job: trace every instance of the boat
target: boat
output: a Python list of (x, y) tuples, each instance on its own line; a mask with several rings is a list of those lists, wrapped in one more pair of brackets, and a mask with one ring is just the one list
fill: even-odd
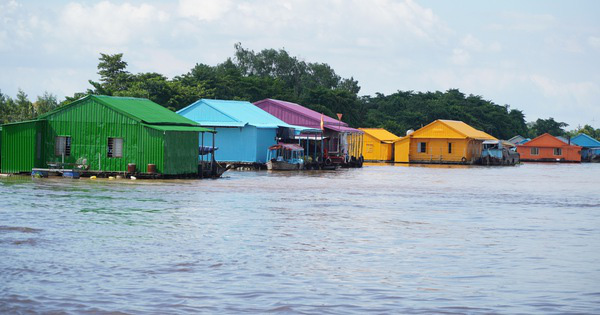
[(496, 140), (485, 140), (483, 143), (483, 149), (480, 157), (477, 162), (477, 164), (484, 165), (514, 165), (520, 162), (520, 154), (514, 149), (516, 149), (515, 145), (510, 142), (506, 141)]
[(294, 144), (283, 143), (279, 143), (268, 148), (267, 157), (267, 161), (266, 165), (268, 170), (300, 170), (304, 168), (304, 148), (298, 145)]
[[(230, 166), (224, 166), (215, 160), (215, 151), (218, 150), (218, 147), (210, 146), (199, 146), (199, 156), (202, 157), (198, 165), (198, 173), (201, 178), (221, 178), (222, 174), (231, 168)], [(210, 155), (210, 157), (205, 160), (203, 156)]]

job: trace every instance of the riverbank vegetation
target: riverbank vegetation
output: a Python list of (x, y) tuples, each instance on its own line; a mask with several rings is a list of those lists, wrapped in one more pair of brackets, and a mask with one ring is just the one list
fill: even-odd
[(360, 96), (359, 82), (353, 78), (342, 78), (328, 64), (307, 62), (291, 55), (284, 49), (267, 49), (257, 52), (244, 48), (238, 42), (235, 46), (234, 56), (215, 66), (197, 64), (188, 72), (170, 79), (159, 73), (130, 73), (122, 54), (101, 54), (98, 66), (99, 81), (89, 80), (90, 88), (67, 97), (59, 103), (56, 96), (48, 92), (31, 101), (26, 93), (20, 90), (14, 99), (0, 92), (0, 124), (15, 121), (27, 120), (71, 102), (87, 94), (96, 94), (147, 98), (172, 110), (178, 110), (202, 98), (244, 100), (252, 102), (267, 98), (272, 98), (298, 103), (331, 117), (336, 117), (334, 113), (343, 113), (343, 120), (354, 127), (382, 127), (402, 137), (408, 129), (417, 129), (437, 119), (459, 120), (501, 139), (507, 139), (518, 134), (532, 138), (546, 132), (556, 136), (570, 136), (582, 132), (600, 140), (600, 130), (587, 125), (568, 131), (564, 130), (568, 125), (553, 118), (541, 119), (527, 123), (523, 112), (508, 105), (499, 105), (478, 95), (466, 95), (457, 89), (431, 92), (399, 91), (387, 95), (379, 93), (371, 96)]

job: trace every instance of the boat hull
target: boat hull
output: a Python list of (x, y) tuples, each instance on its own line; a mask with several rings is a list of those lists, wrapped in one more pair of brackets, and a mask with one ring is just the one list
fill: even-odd
[(291, 163), (284, 161), (273, 161), (271, 160), (266, 163), (268, 171), (269, 170), (280, 170), (284, 171), (299, 170), (303, 169), (303, 164), (301, 163)]

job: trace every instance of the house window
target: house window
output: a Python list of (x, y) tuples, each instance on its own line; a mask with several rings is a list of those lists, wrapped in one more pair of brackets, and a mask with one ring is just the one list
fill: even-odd
[(70, 156), (71, 150), (71, 137), (69, 136), (57, 136), (59, 137), (55, 137), (55, 155), (58, 156)]
[(108, 138), (108, 144), (107, 157), (120, 158), (122, 157), (123, 153), (123, 138)]
[(562, 149), (560, 148), (554, 148), (554, 155), (558, 156), (562, 155)]
[(426, 153), (427, 151), (427, 149), (426, 142), (419, 142), (418, 145), (418, 152), (421, 153)]
[(531, 155), (539, 155), (539, 148), (534, 148), (536, 147), (532, 148), (531, 149)]
[(448, 153), (452, 153), (452, 143), (448, 143)]

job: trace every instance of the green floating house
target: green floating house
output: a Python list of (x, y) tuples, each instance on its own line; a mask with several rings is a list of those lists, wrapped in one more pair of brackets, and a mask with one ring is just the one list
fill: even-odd
[(193, 121), (179, 115), (147, 99), (89, 95), (74, 102), (38, 117), (34, 120), (6, 124), (2, 126), (1, 139), (1, 172), (6, 173), (16, 173), (31, 172), (32, 168), (48, 168), (53, 165), (70, 166), (87, 169), (92, 172), (109, 173), (128, 172), (128, 164), (135, 164), (138, 173), (145, 173), (149, 164), (153, 164), (157, 174), (170, 175), (198, 175), (199, 133), (215, 132), (211, 129), (203, 128)]

